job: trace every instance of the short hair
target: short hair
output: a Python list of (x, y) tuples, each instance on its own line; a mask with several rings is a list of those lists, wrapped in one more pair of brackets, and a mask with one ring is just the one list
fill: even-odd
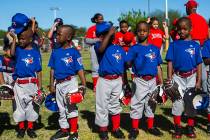
[(67, 28), (72, 32), (68, 33), (71, 34), (73, 37), (75, 34), (75, 29), (72, 25), (68, 25), (67, 24), (59, 26), (59, 30), (61, 28)]
[(123, 25), (124, 23), (128, 25), (129, 25), (127, 21), (125, 20), (121, 20), (119, 24), (120, 27), (122, 23)]
[(101, 15), (102, 17), (104, 16), (100, 13), (96, 13), (91, 19), (92, 24), (93, 23), (97, 23), (94, 21), (99, 18)]
[(159, 19), (157, 17), (153, 17), (150, 19), (150, 23), (148, 24), (151, 24), (151, 26), (154, 21), (158, 21), (159, 23)]
[(149, 24), (145, 21), (139, 21), (136, 26), (136, 30), (135, 33), (139, 32), (138, 31), (138, 26), (141, 24), (145, 24), (147, 27), (149, 31), (150, 27)]
[(187, 17), (183, 17), (179, 18), (176, 25), (177, 25), (178, 28), (182, 22), (186, 22), (190, 29), (192, 28), (192, 24), (191, 20)]

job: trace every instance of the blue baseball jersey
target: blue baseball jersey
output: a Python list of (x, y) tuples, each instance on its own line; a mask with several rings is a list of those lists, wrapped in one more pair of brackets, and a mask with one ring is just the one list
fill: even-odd
[(65, 79), (67, 77), (72, 75), (72, 76), (77, 74), (79, 70), (82, 70), (83, 68), (82, 58), (79, 52), (79, 51), (74, 48), (69, 48), (65, 49), (61, 47), (61, 48), (54, 49), (51, 54), (51, 55), (48, 66), (54, 69), (54, 78), (58, 80), (63, 79)]
[(202, 52), (202, 57), (205, 58), (210, 58), (210, 38), (209, 40), (205, 41), (203, 45)]
[(113, 74), (122, 75), (124, 73), (125, 67), (126, 54), (124, 50), (123, 50), (121, 46), (116, 45), (112, 44), (107, 47), (104, 51), (103, 53), (99, 53), (98, 50), (100, 47), (101, 42), (97, 42), (94, 47), (96, 52), (99, 65), (99, 69), (98, 71), (99, 75), (103, 77), (103, 76), (110, 75), (115, 75)]
[(133, 46), (129, 49), (127, 56), (127, 61), (132, 62), (133, 66), (132, 67), (134, 74), (138, 76), (147, 76), (145, 75), (156, 76), (158, 72), (157, 66), (158, 67), (161, 63), (162, 65), (162, 60), (159, 49), (155, 46), (150, 44), (151, 45), (145, 46), (144, 46), (140, 44), (137, 44)]
[(15, 60), (16, 62), (15, 67), (15, 71), (13, 75), (13, 78), (14, 80), (18, 78), (35, 77), (36, 77), (36, 72), (40, 72), (42, 69), (41, 56), (39, 51), (38, 51), (33, 47), (29, 50), (21, 48), (20, 46), (16, 46), (15, 55)]
[(169, 48), (166, 55), (166, 61), (172, 61), (173, 67), (174, 70), (176, 71), (187, 72), (192, 70), (197, 67), (198, 64), (202, 63), (201, 53), (200, 46), (200, 45), (194, 41), (190, 40), (191, 41), (179, 40), (178, 40), (171, 43), (170, 42)]
[(14, 72), (15, 64), (15, 63), (14, 59), (10, 58), (5, 58), (4, 56), (0, 55), (0, 72), (6, 72), (10, 73)]

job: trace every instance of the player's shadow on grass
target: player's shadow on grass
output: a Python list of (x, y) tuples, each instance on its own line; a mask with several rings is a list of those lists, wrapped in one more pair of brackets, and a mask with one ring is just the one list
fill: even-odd
[(57, 112), (53, 113), (48, 117), (48, 126), (45, 127), (45, 129), (50, 130), (56, 130), (60, 128), (59, 125), (58, 118), (59, 120), (59, 113)]
[(93, 89), (93, 83), (88, 81), (86, 83), (86, 87), (91, 90)]
[[(169, 119), (163, 115), (155, 115), (155, 119), (154, 126), (155, 126), (163, 131), (167, 131), (167, 132), (171, 133), (171, 129), (173, 128), (173, 125)], [(130, 114), (128, 113), (121, 113), (121, 128), (125, 129), (128, 132), (130, 132), (131, 128), (131, 121)], [(140, 123), (139, 128), (145, 131), (147, 130), (147, 119), (146, 117), (142, 117), (144, 118), (140, 119)]]
[(1, 112), (0, 115), (0, 136), (2, 134), (4, 130), (10, 130), (15, 128), (15, 126), (11, 124), (10, 119), (11, 121), (9, 114), (10, 113), (5, 112)]
[(86, 110), (82, 110), (80, 111), (81, 117), (82, 119), (86, 119), (87, 120), (87, 124), (89, 128), (90, 128), (93, 133), (94, 133), (98, 132), (98, 128), (95, 124), (95, 112), (93, 112)]
[(36, 122), (34, 127), (36, 131), (37, 130), (40, 129), (44, 127), (44, 124), (41, 122), (42, 118), (41, 120), (42, 116), (40, 114), (37, 121), (38, 122)]

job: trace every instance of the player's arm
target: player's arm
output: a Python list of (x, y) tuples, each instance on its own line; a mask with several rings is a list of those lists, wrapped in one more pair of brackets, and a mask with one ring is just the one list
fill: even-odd
[(13, 40), (11, 46), (11, 56), (15, 56), (16, 42), (16, 37), (14, 33), (10, 32), (8, 33), (12, 38)]
[(86, 80), (84, 72), (84, 70), (82, 69), (78, 71), (78, 75), (81, 81), (81, 84), (86, 87)]
[(161, 66), (159, 66), (161, 65), (157, 66), (158, 70), (158, 76), (159, 84), (162, 85), (163, 83), (163, 75)]
[(4, 77), (3, 78), (3, 74), (4, 73), (0, 72), (0, 85), (5, 84)]
[(54, 69), (51, 68), (50, 71), (50, 83), (49, 88), (51, 93), (54, 93), (55, 92), (54, 79)]
[(37, 72), (38, 84), (38, 89), (41, 89), (42, 87), (42, 72), (40, 71), (41, 72)]
[(168, 61), (167, 68), (167, 79), (170, 80), (172, 79), (173, 70), (173, 66), (172, 61)]
[(53, 33), (55, 29), (59, 22), (55, 22), (51, 28), (48, 33), (48, 38), (51, 39), (53, 35)]
[(196, 88), (200, 89), (201, 88), (201, 84), (202, 70), (202, 64), (201, 63), (197, 65), (197, 68), (196, 77), (197, 75), (196, 80)]
[(116, 31), (114, 27), (111, 27), (111, 28), (108, 33), (109, 34), (106, 34), (98, 50), (99, 53), (103, 53), (106, 48), (110, 42), (110, 39), (115, 32)]

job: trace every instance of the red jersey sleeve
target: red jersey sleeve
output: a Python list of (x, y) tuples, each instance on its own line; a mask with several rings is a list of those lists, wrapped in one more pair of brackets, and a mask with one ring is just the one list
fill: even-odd
[(89, 38), (93, 39), (96, 38), (96, 25), (95, 25), (93, 26), (92, 26), (88, 29), (86, 33), (85, 38)]

